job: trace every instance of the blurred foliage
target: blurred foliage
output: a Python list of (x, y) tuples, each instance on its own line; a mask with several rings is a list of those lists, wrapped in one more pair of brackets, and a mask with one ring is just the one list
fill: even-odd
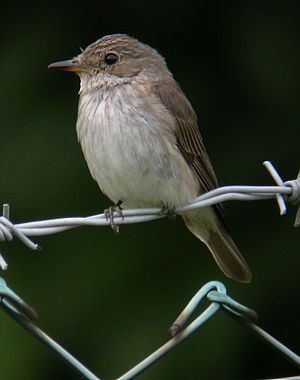
[[(285, 180), (296, 178), (299, 168), (300, 139), (299, 80), (300, 54), (300, 6), (298, 1), (207, 1), (189, 2), (159, 1), (93, 2), (88, 0), (82, 3), (29, 2), (23, 3), (1, 2), (1, 70), (0, 201), (11, 203), (12, 221), (28, 221), (55, 217), (88, 215), (100, 212), (111, 204), (100, 192), (88, 173), (75, 133), (78, 81), (73, 75), (47, 71), (48, 63), (77, 55), (79, 50), (103, 35), (116, 32), (128, 33), (155, 47), (166, 57), (169, 67), (191, 101), (198, 115), (200, 128), (221, 184), (273, 184), (271, 179), (261, 165), (263, 160), (270, 159)], [(263, 202), (231, 203), (226, 206), (230, 227), (237, 242), (253, 270), (254, 280), (250, 285), (241, 285), (225, 278), (217, 269), (206, 249), (183, 226), (182, 222), (166, 220), (140, 225), (124, 226), (116, 238), (108, 228), (84, 228), (58, 235), (35, 239), (44, 247), (42, 253), (33, 253), (17, 241), (0, 245), (9, 262), (9, 269), (3, 276), (11, 287), (39, 312), (39, 325), (68, 349), (101, 378), (115, 378), (138, 362), (168, 339), (168, 327), (198, 288), (211, 279), (219, 279), (227, 285), (230, 294), (259, 313), (261, 326), (294, 350), (300, 352), (299, 328), (299, 230), (292, 228), (296, 209), (290, 205), (288, 215), (280, 218), (275, 201)], [(142, 375), (140, 379), (245, 379), (291, 375), (297, 372), (290, 364), (223, 315), (219, 315), (181, 346)], [(77, 375), (1, 312), (0, 379), (78, 379)]]

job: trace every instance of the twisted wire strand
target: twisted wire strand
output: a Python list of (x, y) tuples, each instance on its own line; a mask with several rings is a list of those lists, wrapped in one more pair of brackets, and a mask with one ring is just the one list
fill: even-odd
[[(170, 328), (171, 339), (130, 370), (116, 380), (130, 380), (151, 366), (202, 326), (206, 322), (221, 309), (235, 320), (251, 331), (292, 362), (296, 367), (300, 369), (300, 357), (256, 325), (257, 316), (255, 311), (239, 303), (227, 295), (227, 290), (221, 282), (211, 281), (203, 286), (190, 301)], [(229, 186), (221, 187), (200, 196), (190, 204), (175, 210), (178, 215), (194, 209), (210, 206), (220, 202), (232, 200), (248, 201), (269, 199), (276, 198), (281, 216), (287, 212), (286, 200), (296, 205), (300, 204), (300, 171), (296, 180), (283, 182), (273, 166), (269, 161), (264, 164), (276, 183), (276, 186)], [(64, 218), (14, 224), (9, 219), (10, 210), (8, 204), (3, 204), (3, 213), (0, 217), (0, 241), (10, 241), (15, 237), (19, 238), (29, 249), (38, 250), (40, 245), (34, 243), (29, 237), (34, 236), (41, 236), (59, 233), (74, 228), (82, 226), (109, 226), (111, 222), (107, 218), (105, 213), (86, 217)], [(7, 286), (4, 280), (0, 278), (0, 307), (28, 331), (55, 352), (60, 358), (66, 362), (77, 372), (89, 380), (100, 380), (62, 347), (35, 325), (36, 312), (28, 305)], [(136, 209), (124, 210), (122, 216), (114, 212), (114, 222), (118, 225), (151, 221), (168, 216), (166, 212), (158, 208), (151, 209)], [(210, 305), (197, 317), (187, 325), (187, 321), (204, 299), (210, 300)], [(8, 264), (0, 253), (0, 267), (5, 270)], [(296, 216), (295, 226), (300, 226), (300, 205)], [(299, 377), (290, 377), (291, 380)]]
[[(278, 204), (280, 215), (284, 215), (287, 211), (286, 200), (296, 205), (300, 204), (300, 171), (297, 179), (285, 182), (284, 183), (270, 161), (265, 161), (264, 165), (274, 179), (276, 186), (228, 186), (220, 187), (197, 197), (194, 202), (174, 210), (175, 214), (183, 214), (188, 211), (210, 206), (220, 203), (233, 200), (244, 201), (263, 200), (275, 198)], [(39, 250), (40, 246), (32, 241), (29, 237), (34, 236), (42, 236), (60, 233), (67, 230), (84, 226), (110, 226), (111, 222), (104, 213), (86, 217), (79, 217), (63, 218), (14, 224), (9, 219), (9, 204), (3, 204), (3, 214), (0, 218), (0, 241), (11, 241), (15, 236), (28, 247), (33, 250)], [(122, 211), (122, 216), (117, 212), (113, 213), (114, 224), (118, 225), (147, 222), (159, 219), (168, 216), (167, 212), (159, 208), (147, 208), (143, 209), (130, 209)], [(0, 268), (4, 270), (7, 269), (7, 262), (0, 253)], [(300, 205), (295, 220), (295, 226), (300, 226)]]
[[(170, 328), (171, 339), (148, 356), (128, 371), (115, 380), (129, 380), (134, 378), (158, 361), (185, 340), (202, 326), (216, 314), (219, 310), (223, 310), (236, 321), (251, 331), (297, 367), (300, 368), (300, 357), (257, 325), (256, 326), (257, 315), (255, 311), (245, 306), (227, 295), (227, 290), (223, 283), (216, 281), (210, 281), (200, 288)], [(6, 285), (4, 280), (0, 278), (0, 307), (13, 319), (54, 352), (72, 368), (82, 376), (89, 380), (101, 380), (54, 340), (39, 328), (35, 325), (36, 315), (35, 311), (28, 305)], [(195, 311), (206, 299), (211, 303), (193, 320), (187, 326), (187, 322)]]

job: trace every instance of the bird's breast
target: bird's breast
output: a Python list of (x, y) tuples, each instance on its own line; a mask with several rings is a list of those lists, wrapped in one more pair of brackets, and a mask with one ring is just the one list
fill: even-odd
[(116, 88), (112, 90), (100, 90), (81, 95), (79, 105), (77, 125), (78, 138), (83, 150), (90, 171), (102, 191), (114, 202), (122, 200), (126, 207), (180, 206), (194, 199), (198, 192), (198, 184), (186, 162), (177, 148), (174, 129), (175, 128), (173, 119), (160, 103), (154, 98), (148, 97), (141, 91), (137, 93), (131, 90), (129, 86), (124, 86), (120, 89)]

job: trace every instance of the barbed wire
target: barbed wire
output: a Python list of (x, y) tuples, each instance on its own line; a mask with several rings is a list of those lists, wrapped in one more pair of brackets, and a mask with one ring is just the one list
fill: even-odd
[[(170, 340), (147, 357), (134, 367), (115, 380), (129, 380), (134, 378), (151, 366), (176, 347), (202, 326), (220, 310), (222, 310), (236, 321), (256, 335), (275, 350), (287, 359), (298, 368), (300, 368), (300, 357), (257, 325), (256, 322), (258, 317), (255, 311), (243, 305), (227, 295), (227, 290), (223, 283), (216, 281), (211, 281), (202, 286), (169, 329), (172, 336)], [(74, 370), (86, 379), (91, 380), (101, 380), (61, 346), (38, 327), (35, 324), (37, 316), (35, 311), (28, 305), (6, 285), (5, 281), (0, 276), (0, 307), (12, 318), (54, 352)], [(184, 326), (196, 308), (200, 306), (207, 299), (210, 304), (187, 326), (183, 329)], [(296, 379), (300, 377), (284, 378), (287, 379)]]
[[(255, 334), (300, 369), (300, 357), (257, 325), (257, 315), (255, 311), (239, 303), (227, 295), (227, 291), (224, 285), (217, 281), (211, 281), (203, 286), (191, 300), (170, 328), (171, 339), (141, 362), (121, 376), (116, 380), (130, 380), (151, 366), (202, 326), (207, 321), (220, 310), (224, 312)], [(270, 162), (267, 161), (263, 163), (275, 181), (276, 186), (229, 186), (221, 187), (200, 196), (192, 203), (173, 211), (177, 214), (183, 214), (188, 211), (231, 200), (251, 201), (276, 198), (281, 216), (287, 212), (286, 200), (296, 205), (300, 204), (300, 171), (297, 179), (284, 182)], [(59, 233), (70, 229), (82, 226), (111, 226), (111, 221), (107, 219), (106, 213), (86, 217), (64, 218), (14, 224), (10, 220), (9, 204), (4, 204), (2, 216), (0, 218), (0, 241), (11, 241), (15, 236), (29, 248), (35, 250), (40, 249), (39, 245), (33, 242), (29, 237), (36, 236), (42, 236)], [(100, 380), (61, 346), (36, 326), (35, 322), (37, 317), (36, 312), (6, 285), (5, 281), (0, 277), (0, 307), (29, 332), (56, 353), (59, 357), (70, 365), (75, 371), (88, 380)], [(138, 209), (123, 210), (121, 216), (117, 211), (113, 215), (115, 225), (146, 222), (168, 216), (168, 211), (158, 208)], [(210, 302), (209, 306), (186, 327), (186, 324), (191, 315), (204, 299)], [(5, 270), (7, 268), (7, 264), (2, 255), (0, 255), (0, 267)], [(298, 206), (295, 225), (300, 226), (300, 206)], [(296, 379), (300, 377), (291, 377), (286, 379)]]
[[(284, 182), (283, 181), (274, 167), (269, 161), (264, 161), (264, 165), (276, 183), (276, 186), (227, 186), (218, 188), (201, 195), (193, 202), (187, 205), (173, 210), (177, 214), (183, 214), (188, 211), (210, 206), (231, 200), (247, 201), (258, 200), (262, 200), (275, 198), (278, 204), (280, 215), (284, 215), (287, 211), (286, 200), (295, 205), (300, 204), (300, 171), (297, 179)], [(42, 236), (60, 233), (67, 230), (83, 226), (107, 226), (111, 225), (111, 221), (107, 217), (107, 213), (99, 214), (87, 217), (73, 217), (14, 224), (10, 220), (9, 204), (4, 204), (2, 216), (0, 216), (0, 241), (11, 241), (15, 236), (28, 247), (33, 250), (39, 250), (40, 246), (32, 241), (29, 237), (34, 236)], [(168, 211), (160, 208), (147, 208), (143, 209), (134, 209), (122, 210), (122, 215), (118, 212), (113, 213), (114, 224), (118, 225), (147, 222), (162, 218), (168, 216)], [(0, 252), (0, 267), (3, 271), (7, 269), (7, 263)], [(300, 226), (300, 207), (299, 205), (294, 226)]]

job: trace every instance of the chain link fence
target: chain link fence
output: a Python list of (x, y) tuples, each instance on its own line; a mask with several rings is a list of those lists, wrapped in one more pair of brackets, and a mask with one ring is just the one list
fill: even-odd
[[(296, 368), (300, 369), (300, 357), (295, 353), (267, 332), (257, 325), (257, 315), (255, 311), (242, 304), (228, 295), (226, 287), (219, 281), (210, 281), (203, 286), (193, 297), (170, 328), (170, 340), (151, 354), (138, 364), (117, 379), (122, 380), (133, 379), (162, 358), (201, 327), (217, 313), (221, 311), (249, 330), (292, 363)], [(300, 225), (300, 175), (294, 180), (283, 182), (279, 175), (269, 161), (264, 163), (275, 182), (276, 186), (231, 186), (221, 187), (198, 197), (193, 203), (175, 210), (175, 214), (182, 214), (187, 211), (231, 200), (247, 201), (271, 199), (276, 198), (281, 215), (287, 212), (286, 200), (299, 207), (296, 213), (295, 227)], [(108, 226), (111, 222), (105, 213), (88, 217), (64, 218), (14, 224), (9, 219), (9, 206), (4, 203), (2, 215), (0, 219), (0, 241), (11, 241), (15, 236), (31, 250), (39, 250), (40, 246), (32, 241), (31, 237), (60, 233), (69, 229), (82, 226)], [(4, 280), (0, 277), (0, 307), (13, 319), (52, 350), (64, 361), (85, 379), (94, 380), (101, 380), (61, 346), (36, 325), (37, 314), (33, 308), (25, 303), (16, 293), (9, 288)], [(113, 216), (115, 225), (146, 222), (165, 217), (168, 214), (160, 209), (136, 209), (132, 210), (124, 210), (121, 217), (116, 211)], [(192, 314), (205, 300), (210, 304), (191, 322), (187, 324)], [(0, 260), (0, 265), (3, 270), (8, 269), (7, 261), (2, 254)], [(300, 379), (300, 376), (285, 378), (287, 379)]]

